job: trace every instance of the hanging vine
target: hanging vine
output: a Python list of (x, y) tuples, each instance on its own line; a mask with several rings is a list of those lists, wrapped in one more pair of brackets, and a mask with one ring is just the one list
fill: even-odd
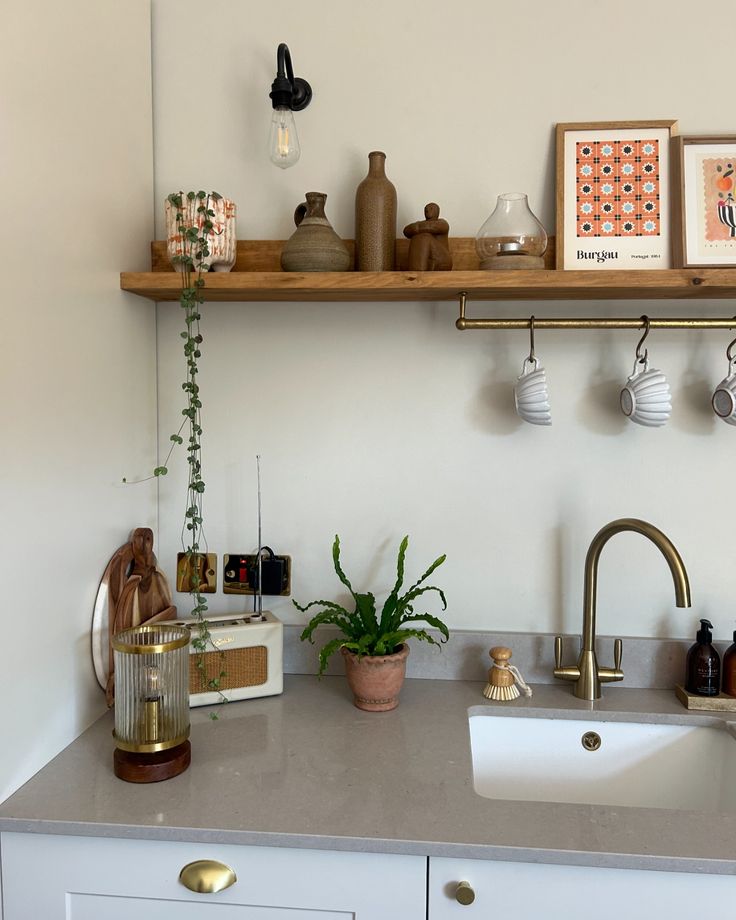
[(218, 692), (224, 701), (220, 683), (225, 674), (222, 669), (217, 676), (208, 677), (204, 653), (209, 649), (219, 651), (212, 641), (206, 614), (208, 607), (202, 592), (201, 563), (206, 561), (206, 540), (203, 529), (203, 499), (205, 484), (202, 473), (201, 435), (203, 431), (201, 421), (202, 405), (198, 380), (198, 366), (203, 338), (200, 328), (204, 281), (203, 275), (208, 271), (210, 253), (209, 240), (217, 231), (213, 219), (215, 215), (209, 202), (222, 199), (218, 193), (190, 192), (171, 193), (166, 199), (175, 210), (178, 252), (171, 260), (180, 269), (182, 285), (179, 301), (184, 313), (185, 329), (180, 333), (186, 362), (186, 376), (182, 386), (186, 396), (186, 405), (182, 411), (183, 421), (178, 431), (170, 436), (171, 445), (163, 464), (154, 468), (153, 475), (159, 477), (168, 474), (168, 463), (175, 447), (186, 442), (188, 477), (185, 516), (182, 531), (182, 547), (186, 555), (190, 594), (193, 604), (191, 612), (197, 623), (197, 635), (192, 640), (192, 646), (197, 652), (197, 662), (202, 688)]

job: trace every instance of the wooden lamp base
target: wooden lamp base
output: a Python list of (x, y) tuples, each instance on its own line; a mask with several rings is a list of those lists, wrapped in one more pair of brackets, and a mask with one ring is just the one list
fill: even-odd
[(162, 781), (183, 773), (188, 767), (191, 761), (191, 743), (187, 740), (175, 747), (155, 753), (148, 753), (130, 752), (115, 748), (114, 753), (114, 772), (117, 777), (125, 781), (135, 783), (150, 783)]

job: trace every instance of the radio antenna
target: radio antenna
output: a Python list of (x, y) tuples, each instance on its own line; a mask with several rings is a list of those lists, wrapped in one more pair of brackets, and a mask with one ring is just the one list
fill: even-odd
[(257, 561), (258, 573), (257, 616), (259, 619), (262, 618), (262, 524), (261, 501), (260, 455), (256, 454), (257, 474), (257, 508), (258, 530), (258, 557)]

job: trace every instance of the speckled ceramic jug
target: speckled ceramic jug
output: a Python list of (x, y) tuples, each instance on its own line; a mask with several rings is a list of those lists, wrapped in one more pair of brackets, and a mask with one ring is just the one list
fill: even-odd
[(359, 185), (356, 192), (356, 270), (361, 271), (392, 271), (395, 267), (395, 253), (397, 206), (397, 196), (395, 187), (386, 176), (385, 171), (386, 154), (380, 151), (374, 151), (369, 154), (369, 170), (367, 176)]
[(306, 194), (306, 202), (299, 205), (294, 213), (294, 219), (297, 229), (284, 246), (281, 255), (281, 266), (284, 271), (302, 272), (347, 271), (351, 268), (351, 256), (345, 244), (335, 232), (325, 215), (324, 208), (327, 197), (326, 193), (310, 192)]

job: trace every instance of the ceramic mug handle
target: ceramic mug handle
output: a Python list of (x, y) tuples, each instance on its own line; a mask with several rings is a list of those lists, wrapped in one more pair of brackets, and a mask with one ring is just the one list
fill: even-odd
[(643, 359), (637, 357), (634, 362), (632, 373), (630, 380), (649, 370), (649, 360), (647, 355)]

